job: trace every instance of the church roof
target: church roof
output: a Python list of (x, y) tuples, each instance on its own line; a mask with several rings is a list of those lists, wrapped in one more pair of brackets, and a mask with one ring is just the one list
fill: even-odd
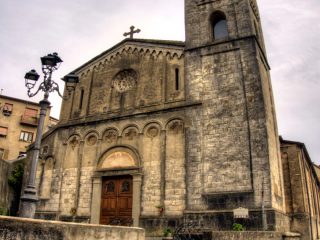
[[(315, 165), (311, 159), (311, 158), (304, 143), (295, 141), (288, 140), (284, 140), (280, 135), (280, 143), (282, 144), (295, 145), (299, 147), (302, 151), (303, 152), (305, 157), (306, 157), (306, 160), (310, 167), (313, 173), (316, 177), (316, 180), (318, 184), (319, 187), (320, 185), (320, 179), (316, 169), (315, 170)], [(318, 165), (317, 167), (319, 168)]]
[(134, 44), (141, 44), (151, 46), (156, 46), (166, 48), (171, 48), (183, 50), (185, 46), (185, 42), (181, 41), (170, 40), (166, 40), (146, 39), (133, 39), (127, 38), (110, 48), (93, 58), (76, 69), (70, 73), (75, 74), (82, 69), (95, 62), (101, 58), (109, 53), (110, 53), (124, 45), (127, 44), (133, 43)]

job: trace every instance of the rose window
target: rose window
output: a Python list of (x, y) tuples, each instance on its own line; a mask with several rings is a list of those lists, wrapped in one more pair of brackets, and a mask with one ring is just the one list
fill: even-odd
[(113, 86), (118, 92), (123, 93), (130, 90), (136, 85), (137, 81), (137, 74), (134, 70), (130, 69), (128, 69), (120, 72), (116, 75), (113, 82)]

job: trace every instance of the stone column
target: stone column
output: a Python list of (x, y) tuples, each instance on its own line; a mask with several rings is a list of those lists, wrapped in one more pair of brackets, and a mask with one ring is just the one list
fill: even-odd
[(91, 224), (99, 224), (100, 222), (101, 201), (102, 180), (102, 178), (100, 177), (95, 177), (97, 178), (93, 178), (93, 188), (92, 192), (91, 209)]
[(161, 155), (160, 172), (161, 176), (160, 183), (160, 190), (161, 194), (160, 205), (164, 207), (165, 205), (165, 201), (166, 195), (165, 197), (166, 181), (166, 146), (166, 132), (165, 130), (161, 130), (160, 137), (160, 147)]
[(139, 227), (139, 222), (141, 207), (141, 191), (142, 175), (140, 174), (136, 175), (133, 175), (133, 197), (132, 210), (133, 226), (135, 227)]
[(102, 145), (103, 139), (101, 138), (99, 138), (97, 142), (97, 146), (96, 144), (97, 148), (96, 155), (96, 159), (94, 163), (94, 166), (97, 166), (99, 162), (100, 159), (98, 158), (101, 156), (102, 150)]
[(81, 174), (83, 157), (85, 153), (84, 152), (84, 147), (85, 141), (82, 140), (81, 139), (78, 153), (77, 166), (76, 191), (74, 202), (75, 215), (76, 214), (77, 216), (78, 212), (79, 205), (80, 199), (80, 192), (81, 182), (80, 184), (81, 178)]

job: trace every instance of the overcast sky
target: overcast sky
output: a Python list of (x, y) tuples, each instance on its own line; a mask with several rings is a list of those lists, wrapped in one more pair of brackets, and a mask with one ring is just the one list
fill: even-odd
[[(132, 24), (142, 29), (139, 38), (158, 39), (184, 40), (184, 0), (178, 0), (49, 0), (0, 0), (0, 86), (3, 90), (4, 95), (21, 98), (28, 99), (24, 85), (24, 74), (32, 68), (40, 72), (40, 57), (55, 51), (59, 53), (64, 62), (56, 73), (53, 78), (58, 79), (98, 54), (119, 42), (123, 39), (123, 34)], [(320, 163), (320, 148), (319, 144), (320, 132), (319, 120), (320, 112), (320, 0), (258, 0), (269, 61), (271, 66), (271, 73), (278, 120), (279, 133), (286, 139), (305, 143), (313, 161)], [(53, 106), (52, 115), (58, 118), (61, 102), (56, 94), (51, 94), (50, 100)], [(31, 99), (38, 102), (41, 96)]]

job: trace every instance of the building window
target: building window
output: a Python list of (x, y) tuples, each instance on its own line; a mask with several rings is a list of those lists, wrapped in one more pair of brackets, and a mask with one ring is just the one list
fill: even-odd
[(6, 127), (4, 127), (0, 126), (0, 137), (6, 137), (8, 132), (8, 128)]
[(84, 90), (85, 89), (81, 89), (80, 98), (79, 109), (81, 110), (83, 106), (84, 91)]
[(28, 142), (32, 142), (33, 140), (33, 133), (31, 132), (21, 131), (19, 140), (21, 141)]
[(228, 31), (227, 20), (225, 14), (219, 11), (218, 12), (214, 12), (211, 16), (210, 20), (212, 29), (212, 37), (214, 41), (217, 40), (223, 39), (228, 37)]
[(24, 113), (21, 118), (21, 123), (23, 124), (35, 126), (38, 124), (38, 110), (36, 109), (30, 108), (26, 108)]
[(177, 67), (175, 70), (175, 89), (177, 92), (180, 88), (180, 75), (179, 77), (180, 73), (179, 75), (179, 70)]
[(12, 113), (13, 108), (13, 104), (7, 103), (6, 102), (3, 108), (3, 115), (8, 116), (10, 116)]
[(26, 118), (35, 119), (33, 118), (37, 119), (38, 114), (38, 110), (37, 109), (27, 108), (26, 108), (24, 113), (24, 117)]

